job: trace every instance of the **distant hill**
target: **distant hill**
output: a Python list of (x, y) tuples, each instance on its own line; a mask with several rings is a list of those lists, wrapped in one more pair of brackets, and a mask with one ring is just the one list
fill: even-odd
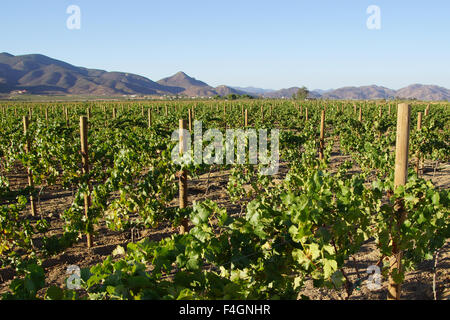
[[(445, 88), (433, 85), (427, 85), (415, 84), (398, 90), (394, 90), (384, 87), (375, 85), (358, 87), (345, 87), (333, 90), (316, 90), (310, 91), (309, 98), (322, 99), (353, 100), (391, 99), (397, 98), (406, 99), (413, 99), (429, 101), (441, 101), (450, 100), (450, 90)], [(298, 87), (291, 87), (293, 88), (283, 89), (266, 93), (259, 95), (268, 98), (291, 98), (293, 94), (297, 92)]]
[(246, 94), (246, 92), (234, 89), (234, 88), (223, 85), (219, 86), (215, 88), (210, 86), (204, 82), (198, 80), (180, 71), (174, 75), (157, 81), (159, 84), (170, 87), (173, 87), (177, 94), (189, 96), (213, 96), (217, 95), (224, 96), (231, 94)]
[(15, 56), (5, 53), (0, 53), (0, 92), (10, 92), (14, 90), (26, 90), (30, 93), (35, 94), (81, 94), (102, 95), (145, 94), (149, 95), (156, 94), (163, 94), (171, 92), (172, 88), (163, 86), (144, 77), (135, 74), (116, 72), (108, 72), (101, 70), (83, 68), (74, 66), (64, 62), (47, 57), (43, 55), (35, 54), (19, 56)]
[(254, 94), (236, 89), (235, 88), (223, 85), (216, 87), (215, 90), (219, 96), (226, 96), (231, 94), (246, 95), (244, 94), (254, 95)]
[[(134, 74), (121, 72), (109, 72), (102, 70), (79, 67), (39, 54), (34, 54), (15, 56), (8, 53), (0, 53), (0, 94), (24, 91), (31, 94), (64, 94), (105, 96), (122, 95), (182, 95), (192, 97), (210, 97), (218, 95), (225, 96), (232, 94), (247, 94), (267, 98), (290, 98), (300, 88), (294, 87), (278, 90), (264, 89), (252, 87), (241, 88), (222, 85), (215, 88), (182, 72), (155, 82), (145, 77)], [(333, 90), (314, 90), (310, 92), (309, 98), (338, 99), (387, 99), (394, 98), (426, 100), (450, 100), (450, 91), (445, 88), (433, 85), (414, 84), (399, 90), (394, 90), (376, 85), (357, 87), (346, 87)]]
[(396, 91), (384, 87), (378, 86), (372, 85), (374, 86), (350, 87), (346, 87), (330, 91), (323, 94), (321, 98), (330, 99), (344, 99), (349, 100), (353, 99), (357, 100), (384, 99), (394, 98), (396, 95)]
[[(298, 87), (290, 87), (292, 88), (283, 89), (275, 91), (267, 92), (261, 95), (264, 97), (267, 98), (286, 98), (284, 99), (292, 98), (293, 94), (296, 94), (300, 88)], [(320, 98), (321, 96), (320, 94), (315, 91), (310, 91), (309, 95), (307, 96), (310, 98)]]
[(233, 86), (232, 88), (233, 88), (240, 91), (245, 92), (249, 94), (254, 94), (258, 95), (267, 93), (272, 92), (277, 90), (267, 89), (265, 89), (253, 87), (237, 87)]
[(414, 98), (418, 100), (445, 100), (450, 101), (450, 90), (446, 89), (446, 88), (433, 85), (428, 85), (414, 84), (396, 91), (396, 96), (400, 98), (409, 99)]
[(174, 75), (160, 80), (156, 82), (158, 83), (165, 86), (176, 87), (176, 88), (185, 89), (181, 91), (183, 91), (190, 88), (200, 88), (207, 89), (211, 88), (210, 86), (203, 82), (189, 76), (183, 72), (179, 72)]

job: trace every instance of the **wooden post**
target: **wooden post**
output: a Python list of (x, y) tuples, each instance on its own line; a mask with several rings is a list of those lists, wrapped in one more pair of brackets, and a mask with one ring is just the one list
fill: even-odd
[(89, 107), (87, 107), (86, 114), (87, 112), (87, 116), (88, 122), (90, 120), (91, 116), (91, 108)]
[(380, 104), (379, 111), (379, 117), (381, 120), (382, 116), (382, 107)]
[(358, 113), (357, 112), (357, 109), (356, 104), (353, 104), (354, 108), (354, 114)]
[(425, 110), (424, 116), (427, 117), (429, 113), (429, 109), (430, 105), (427, 105), (426, 109)]
[(360, 107), (359, 110), (359, 117), (358, 119), (361, 123), (362, 121), (362, 107)]
[(45, 118), (47, 124), (48, 122), (48, 108), (45, 108)]
[[(80, 116), (80, 134), (81, 144), (82, 166), (82, 172), (85, 176), (89, 173), (88, 150), (88, 120), (86, 116)], [(88, 219), (88, 213), (90, 205), (91, 200), (90, 195), (90, 184), (88, 180), (88, 192), (84, 194), (84, 198), (85, 212), (86, 219)], [(86, 234), (87, 238), (87, 244), (88, 248), (92, 248), (92, 236), (89, 232)]]
[(305, 111), (305, 119), (307, 123), (308, 120), (308, 109), (306, 106)]
[(112, 118), (115, 119), (116, 119), (116, 108), (114, 107), (112, 111)]
[(141, 114), (143, 118), (144, 116), (144, 106), (141, 106)]
[(260, 109), (261, 117), (261, 121), (264, 122), (264, 108), (262, 103)]
[(168, 114), (168, 107), (169, 106), (165, 105), (165, 115), (167, 118)]
[(68, 109), (66, 106), (64, 109), (65, 114), (66, 126), (69, 126), (69, 116)]
[(249, 110), (245, 109), (244, 124), (245, 128), (246, 127), (248, 126), (248, 111)]
[[(181, 209), (186, 208), (187, 204), (187, 192), (188, 194), (187, 185), (187, 174), (186, 170), (182, 170), (179, 174), (179, 208)], [(180, 155), (184, 154), (185, 144), (183, 132), (186, 127), (186, 120), (179, 119), (179, 151)], [(180, 229), (179, 233), (184, 235), (187, 231), (188, 227), (188, 219), (183, 219)]]
[(192, 132), (192, 111), (190, 107), (188, 110), (188, 119), (189, 131)]
[[(418, 176), (419, 176), (420, 164), (420, 153), (418, 149), (417, 151), (416, 158), (415, 171)], [(422, 112), (420, 112), (418, 113), (417, 126), (417, 131), (418, 133), (421, 129), (422, 125)]]
[(388, 113), (389, 116), (391, 113), (391, 104), (389, 104)]
[[(32, 171), (28, 166), (27, 168), (28, 184), (31, 190), (30, 195), (30, 203), (32, 216), (36, 216), (36, 205), (34, 201), (34, 197), (33, 197), (32, 193), (34, 189), (33, 175)], [(26, 138), (25, 151), (28, 154), (31, 150), (31, 145), (29, 137), (27, 136), (28, 132), (29, 124), (29, 118), (26, 116), (23, 117), (24, 134)]]
[[(394, 189), (405, 184), (407, 179), (408, 159), (409, 138), (410, 122), (410, 117), (411, 107), (407, 104), (403, 103), (398, 105), (397, 118), (396, 154), (395, 166)], [(395, 272), (402, 272), (402, 266), (401, 262), (402, 256), (402, 251), (398, 248), (399, 234), (392, 234), (392, 255), (390, 258), (390, 266), (388, 290), (388, 300), (399, 300), (401, 295), (401, 284), (395, 282), (392, 274)], [(407, 214), (404, 208), (402, 199), (397, 199), (394, 205), (395, 215), (394, 219), (397, 226), (396, 230), (400, 233), (400, 227), (405, 219)]]
[(321, 117), (320, 131), (319, 150), (319, 160), (323, 160), (324, 158), (324, 142), (325, 132), (324, 134), (325, 128), (325, 110), (322, 110)]
[(152, 124), (152, 110), (150, 107), (148, 110), (148, 128), (151, 128)]

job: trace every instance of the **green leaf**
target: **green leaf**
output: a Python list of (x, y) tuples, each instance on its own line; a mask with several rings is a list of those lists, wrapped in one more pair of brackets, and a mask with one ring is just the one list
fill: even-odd
[(177, 300), (192, 300), (196, 297), (194, 297), (194, 293), (190, 290), (186, 288), (181, 291), (176, 299)]
[(345, 278), (342, 273), (342, 272), (338, 270), (332, 274), (331, 279), (334, 284), (337, 288), (340, 288), (343, 284), (345, 282)]
[(439, 205), (440, 197), (439, 193), (437, 192), (435, 192), (432, 197), (432, 203), (436, 206), (438, 206)]
[(47, 291), (45, 295), (45, 299), (50, 300), (63, 300), (64, 295), (63, 291), (60, 287), (56, 286), (51, 286), (51, 287), (47, 289)]
[(337, 269), (337, 263), (335, 260), (323, 259), (324, 273), (324, 278), (326, 279), (330, 277)]
[(404, 281), (404, 272), (398, 272), (400, 271), (396, 268), (392, 270), (391, 274), (392, 278), (396, 284), (402, 284)]
[(312, 259), (314, 260), (318, 258), (320, 256), (321, 252), (319, 248), (319, 245), (315, 243), (312, 243), (309, 247), (310, 253), (311, 251)]
[(188, 260), (186, 264), (186, 268), (191, 271), (194, 271), (199, 269), (199, 263), (198, 259), (194, 258), (192, 258)]
[(150, 284), (150, 279), (145, 276), (136, 276), (129, 278), (127, 281), (128, 285), (132, 288), (144, 288), (149, 286)]
[(112, 254), (113, 256), (124, 255), (125, 253), (125, 249), (121, 246), (120, 245), (118, 246), (113, 250)]

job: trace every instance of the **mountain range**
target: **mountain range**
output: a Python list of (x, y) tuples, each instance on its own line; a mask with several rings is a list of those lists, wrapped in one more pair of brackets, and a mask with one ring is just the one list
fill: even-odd
[[(160, 96), (169, 95), (176, 95), (192, 97), (199, 97), (226, 96), (232, 94), (247, 94), (259, 97), (270, 98), (290, 98), (300, 88), (296, 87), (278, 90), (265, 89), (250, 87), (233, 87), (224, 85), (213, 87), (182, 72), (155, 82), (145, 77), (134, 74), (121, 72), (109, 72), (102, 70), (79, 67), (39, 54), (34, 54), (15, 56), (8, 53), (0, 53), (0, 94), (23, 93), (47, 95), (47, 94), (111, 96), (120, 95), (156, 95)], [(333, 90), (312, 90), (308, 97), (312, 98), (357, 100), (376, 99), (389, 99), (394, 98), (428, 100), (450, 100), (450, 90), (434, 85), (414, 84), (398, 90), (394, 90), (379, 86), (346, 87)]]

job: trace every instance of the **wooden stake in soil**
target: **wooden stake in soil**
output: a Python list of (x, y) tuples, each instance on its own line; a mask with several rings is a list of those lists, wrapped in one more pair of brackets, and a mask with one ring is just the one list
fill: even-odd
[(362, 122), (362, 107), (360, 107), (359, 110), (359, 119), (358, 117), (359, 122)]
[(66, 125), (68, 128), (69, 124), (69, 114), (68, 109), (66, 106), (64, 110), (65, 111), (65, 115)]
[[(32, 171), (28, 166), (27, 169), (28, 184), (31, 190), (30, 195), (30, 204), (32, 216), (36, 216), (36, 205), (32, 193), (34, 189), (33, 175)], [(24, 135), (26, 136), (25, 153), (29, 153), (31, 149), (31, 145), (29, 137), (27, 136), (28, 132), (29, 124), (29, 120), (27, 116), (23, 116)]]
[[(420, 153), (418, 149), (416, 156), (416, 160), (415, 169), (416, 174), (419, 176), (420, 166)], [(418, 115), (417, 125), (417, 129), (418, 133), (421, 129), (422, 125), (422, 112), (419, 112)]]
[(427, 117), (429, 113), (429, 109), (430, 105), (427, 105), (426, 109), (425, 110), (424, 116)]
[[(186, 170), (182, 170), (179, 174), (179, 208), (181, 209), (186, 208), (187, 204), (187, 198), (188, 194), (187, 185), (187, 174)], [(184, 129), (186, 129), (186, 120), (179, 119), (179, 151), (180, 155), (183, 155), (186, 148), (185, 147), (184, 134)], [(184, 218), (181, 224), (179, 234), (186, 234), (188, 227), (188, 220)]]
[[(83, 175), (87, 175), (89, 173), (88, 150), (88, 120), (86, 116), (80, 116), (80, 134), (81, 144), (82, 166), (82, 171)], [(85, 215), (88, 222), (88, 213), (91, 201), (90, 195), (91, 189), (89, 181), (88, 182), (88, 192), (84, 194)], [(89, 233), (86, 234), (87, 240), (87, 244), (88, 248), (92, 248), (92, 235)]]
[(150, 107), (148, 110), (148, 128), (151, 128), (152, 124), (152, 110)]
[[(409, 138), (410, 126), (410, 117), (411, 107), (407, 104), (403, 103), (398, 105), (397, 126), (396, 149), (395, 169), (394, 188), (405, 185), (407, 179), (408, 159)], [(392, 274), (402, 272), (402, 266), (401, 262), (402, 256), (402, 252), (398, 247), (399, 235), (395, 233), (392, 237), (392, 255), (390, 261), (388, 292), (388, 300), (399, 300), (401, 295), (401, 283), (396, 283)], [(407, 214), (404, 208), (402, 199), (397, 199), (394, 205), (395, 215), (394, 219), (397, 226), (396, 230), (399, 230)]]
[(244, 125), (246, 128), (248, 125), (248, 111), (249, 110), (245, 109)]
[(324, 143), (325, 119), (325, 110), (322, 110), (321, 117), (320, 133), (319, 150), (319, 160), (323, 160), (324, 158)]
[(190, 107), (188, 110), (188, 119), (189, 131), (192, 132), (192, 111)]

